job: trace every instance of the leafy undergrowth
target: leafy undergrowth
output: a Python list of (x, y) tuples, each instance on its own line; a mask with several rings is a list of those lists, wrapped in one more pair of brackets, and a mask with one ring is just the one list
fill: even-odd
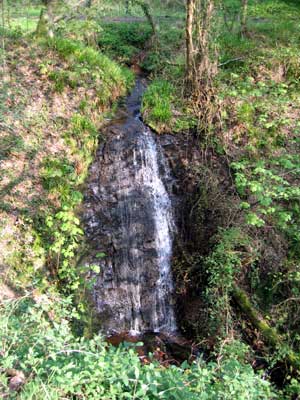
[[(233, 32), (227, 34), (222, 43), (223, 60), (232, 59), (231, 63), (225, 65), (219, 77), (219, 91), (223, 109), (222, 147), (230, 161), (235, 185), (240, 198), (240, 210), (244, 217), (244, 229), (250, 231), (254, 239), (253, 243), (260, 255), (259, 261), (248, 267), (247, 278), (251, 278), (251, 290), (255, 292), (254, 300), (293, 347), (299, 352), (299, 321), (294, 316), (295, 310), (299, 305), (299, 272), (300, 238), (299, 234), (300, 200), (299, 180), (300, 172), (300, 133), (299, 68), (300, 62), (298, 46), (299, 34), (298, 25), (300, 13), (299, 7), (292, 2), (274, 1), (267, 1), (262, 4), (250, 1), (248, 35), (242, 38)], [(277, 246), (277, 254), (274, 259), (274, 246)], [(269, 261), (264, 257), (269, 250)]]
[(7, 291), (9, 285), (22, 289), (36, 285), (47, 286), (47, 276), (58, 277), (74, 288), (77, 286), (75, 267), (72, 263), (82, 237), (82, 232), (75, 210), (83, 198), (79, 188), (85, 178), (99, 139), (99, 130), (111, 105), (119, 96), (124, 95), (133, 81), (133, 75), (102, 54), (76, 41), (58, 38), (39, 44), (25, 40), (6, 37), (5, 70), (1, 81), (0, 118), (0, 133), (1, 137), (0, 152), (1, 163), (0, 178), (0, 216), (1, 280)]
[(138, 57), (144, 49), (146, 43), (150, 40), (152, 33), (151, 28), (147, 22), (132, 22), (126, 23), (122, 22), (108, 23), (107, 22), (102, 25), (102, 29), (98, 37), (98, 43), (99, 47), (112, 57), (123, 63), (130, 63), (134, 62), (134, 59)]
[[(89, 340), (74, 336), (69, 321), (72, 316), (72, 309), (68, 301), (50, 293), (41, 295), (36, 292), (34, 295), (0, 303), (1, 316), (0, 327), (1, 354), (0, 359), (0, 395), (15, 399), (25, 400), (46, 398), (50, 400), (69, 399), (136, 399), (196, 400), (231, 399), (237, 400), (244, 399), (254, 400), (275, 398), (269, 383), (260, 376), (255, 374), (250, 366), (242, 361), (248, 351), (246, 347), (234, 342), (226, 345), (217, 363), (204, 363), (201, 358), (192, 364), (185, 363), (180, 367), (164, 368), (154, 361), (143, 366), (131, 344), (124, 344), (118, 348), (107, 345), (99, 335)], [(8, 393), (8, 385), (15, 390)]]

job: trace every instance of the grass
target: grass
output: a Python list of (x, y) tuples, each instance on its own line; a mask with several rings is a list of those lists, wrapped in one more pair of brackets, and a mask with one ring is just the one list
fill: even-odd
[(158, 79), (153, 81), (146, 91), (143, 97), (142, 111), (147, 120), (162, 124), (166, 124), (170, 123), (172, 117), (171, 104), (173, 100), (174, 96), (174, 89), (172, 85), (168, 82), (163, 80)]
[[(127, 69), (121, 66), (102, 53), (90, 47), (85, 47), (81, 42), (59, 37), (45, 42), (46, 46), (56, 51), (60, 56), (66, 60), (72, 60), (72, 63), (68, 71), (63, 68), (52, 71), (46, 67), (43, 72), (55, 83), (55, 90), (59, 92), (63, 92), (65, 87), (69, 87), (73, 88), (83, 86), (88, 82), (89, 87), (95, 89), (98, 97), (99, 105), (106, 106), (120, 96), (125, 94), (130, 87), (132, 87), (134, 79), (133, 74)], [(102, 81), (99, 86), (99, 79)]]

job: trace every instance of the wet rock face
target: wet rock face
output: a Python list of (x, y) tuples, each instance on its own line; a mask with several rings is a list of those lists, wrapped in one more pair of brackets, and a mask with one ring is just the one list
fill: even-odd
[[(93, 252), (88, 262), (100, 265), (101, 272), (96, 278), (96, 282), (93, 292), (94, 303), (105, 334), (128, 331), (141, 332), (151, 331), (158, 332), (172, 332), (176, 330), (176, 326), (173, 306), (174, 292), (171, 269), (172, 246), (176, 229), (174, 221), (172, 203), (176, 203), (173, 188), (175, 183), (159, 143), (154, 135), (136, 116), (138, 109), (137, 104), (138, 96), (135, 91), (127, 103), (127, 115), (108, 129), (106, 142), (99, 149), (96, 160), (90, 171), (90, 177), (85, 204), (85, 219), (86, 233)], [(97, 260), (97, 253), (105, 253), (105, 257)]]

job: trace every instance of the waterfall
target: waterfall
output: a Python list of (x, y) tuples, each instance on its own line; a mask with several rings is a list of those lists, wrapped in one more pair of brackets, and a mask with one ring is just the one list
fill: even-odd
[(90, 186), (93, 194), (89, 200), (87, 210), (87, 234), (91, 238), (97, 251), (102, 251), (107, 255), (100, 263), (101, 270), (94, 288), (94, 299), (102, 328), (106, 334), (130, 331), (133, 335), (149, 331), (170, 333), (176, 331), (176, 323), (173, 304), (174, 300), (174, 291), (171, 268), (172, 247), (175, 228), (170, 197), (165, 183), (172, 179), (169, 169), (161, 148), (154, 135), (137, 116), (139, 107), (141, 87), (139, 83), (127, 102), (127, 116), (111, 126), (109, 137), (91, 170), (94, 175)]
[[(157, 252), (157, 265), (159, 272), (159, 277), (156, 283), (156, 288), (154, 300), (152, 306), (150, 327), (153, 331), (158, 332), (164, 330), (169, 332), (176, 330), (176, 325), (173, 307), (169, 304), (173, 291), (173, 285), (171, 269), (172, 243), (172, 231), (175, 225), (173, 219), (171, 202), (168, 194), (160, 176), (157, 146), (149, 129), (145, 128), (140, 136), (139, 149), (140, 163), (137, 162), (136, 154), (134, 157), (134, 163), (136, 170), (135, 179), (135, 183), (141, 186), (142, 189), (150, 194), (150, 200), (153, 206), (153, 216), (155, 232), (155, 248)], [(136, 321), (134, 329), (141, 331), (143, 328), (141, 321)], [(169, 172), (165, 165), (165, 171)]]

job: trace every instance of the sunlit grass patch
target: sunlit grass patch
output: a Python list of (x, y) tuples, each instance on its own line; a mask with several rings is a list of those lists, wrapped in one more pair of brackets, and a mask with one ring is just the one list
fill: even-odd
[[(90, 47), (86, 47), (80, 42), (58, 37), (46, 41), (47, 46), (57, 51), (60, 56), (68, 60), (70, 64), (68, 71), (63, 71), (61, 74), (54, 76), (59, 90), (63, 90), (64, 84), (76, 84), (76, 78), (79, 84), (83, 84), (89, 80), (89, 86), (94, 85), (92, 86), (98, 90), (99, 100), (102, 104), (106, 104), (120, 95), (124, 95), (128, 89), (132, 86), (134, 80), (132, 72), (113, 61), (104, 54)], [(76, 74), (70, 79), (69, 73), (73, 71)]]

